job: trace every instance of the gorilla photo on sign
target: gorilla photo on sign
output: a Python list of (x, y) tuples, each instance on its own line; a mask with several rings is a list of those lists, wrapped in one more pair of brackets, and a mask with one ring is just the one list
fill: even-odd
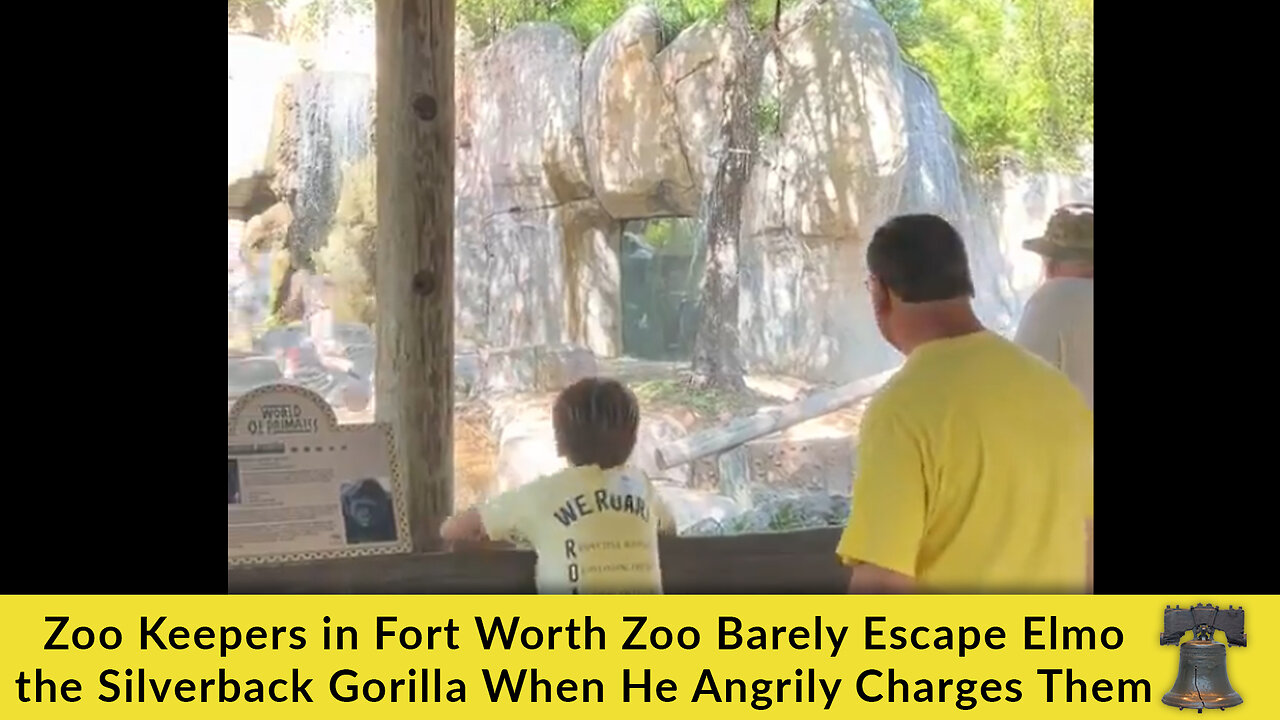
[(240, 475), (238, 465), (238, 460), (229, 458), (228, 461), (228, 505), (240, 504)]
[(341, 508), (345, 526), (347, 544), (357, 544), (381, 542), (394, 542), (397, 538), (396, 524), (390, 492), (378, 481), (370, 478), (344, 483), (341, 488)]

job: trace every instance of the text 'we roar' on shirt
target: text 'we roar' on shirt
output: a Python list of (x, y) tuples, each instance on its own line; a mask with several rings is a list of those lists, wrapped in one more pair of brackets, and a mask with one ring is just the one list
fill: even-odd
[(496, 540), (522, 537), (532, 544), (538, 556), (537, 583), (540, 594), (638, 593), (659, 595), (662, 591), (657, 538), (659, 531), (675, 531), (669, 513), (649, 480), (638, 470), (618, 468), (605, 471), (593, 466), (569, 468), (492, 499), (479, 510), (487, 533)]
[(570, 527), (578, 521), (593, 513), (604, 512), (629, 513), (649, 522), (649, 508), (645, 497), (632, 494), (613, 493), (606, 489), (598, 489), (589, 496), (581, 493), (565, 500), (563, 505), (554, 509), (553, 514), (556, 520), (566, 527)]

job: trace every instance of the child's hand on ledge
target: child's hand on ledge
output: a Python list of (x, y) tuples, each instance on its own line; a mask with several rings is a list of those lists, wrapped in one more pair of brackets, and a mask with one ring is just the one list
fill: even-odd
[(452, 549), (480, 549), (489, 550), (510, 548), (510, 543), (496, 542), (489, 537), (477, 510), (472, 508), (450, 517), (442, 524), (440, 532), (446, 546)]

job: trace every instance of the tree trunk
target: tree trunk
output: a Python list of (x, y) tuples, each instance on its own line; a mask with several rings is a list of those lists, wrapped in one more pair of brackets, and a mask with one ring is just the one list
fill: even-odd
[(408, 490), (408, 511), (415, 550), (431, 549), (438, 545), (438, 526), (453, 509), (453, 352), (454, 50), (454, 0), (378, 0), (376, 8), (377, 98), (376, 124), (377, 250), (376, 296), (377, 324), (377, 418), (395, 427), (397, 461)]
[(732, 0), (727, 9), (728, 23), (734, 49), (731, 76), (724, 93), (722, 127), (725, 146), (706, 202), (706, 262), (701, 284), (701, 309), (692, 366), (695, 387), (737, 390), (745, 388), (739, 341), (739, 287), (738, 248), (744, 198), (758, 151), (758, 131), (754, 110), (759, 94), (764, 60), (773, 36), (755, 33), (751, 28), (745, 0)]

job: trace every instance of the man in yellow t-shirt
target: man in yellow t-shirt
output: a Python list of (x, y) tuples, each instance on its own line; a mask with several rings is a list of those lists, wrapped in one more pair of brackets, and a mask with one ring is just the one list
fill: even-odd
[(496, 497), (447, 521), (441, 531), (445, 540), (527, 540), (538, 554), (536, 578), (539, 594), (662, 594), (662, 582), (657, 535), (676, 531), (670, 513), (643, 472), (625, 467), (636, 441), (640, 413), (634, 396), (617, 381), (587, 378), (562, 391), (553, 408), (553, 421), (558, 451), (573, 466)]
[(962, 238), (945, 220), (929, 214), (895, 217), (876, 232), (868, 248), (869, 289), (879, 328), (887, 341), (907, 357), (903, 366), (870, 403), (861, 428), (850, 518), (836, 553), (852, 569), (850, 592), (1035, 593), (1075, 593), (1092, 591), (1093, 413), (1063, 372), (981, 325), (972, 309), (973, 285)]

